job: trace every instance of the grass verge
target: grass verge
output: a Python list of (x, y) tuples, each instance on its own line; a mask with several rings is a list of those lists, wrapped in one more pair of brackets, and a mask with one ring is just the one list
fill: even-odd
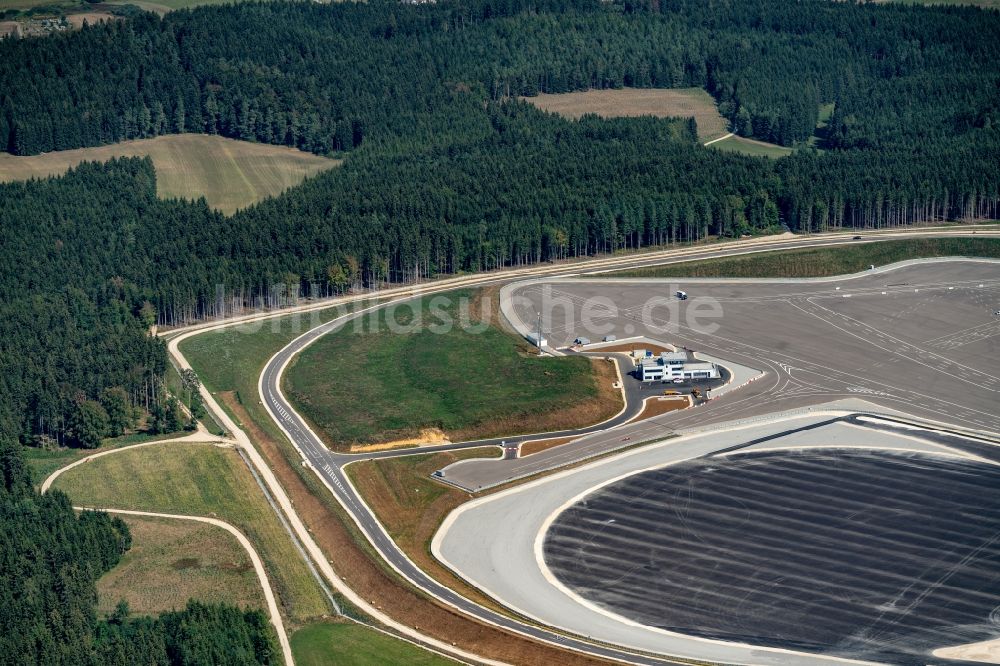
[[(287, 395), (299, 412), (318, 426), (317, 431), (333, 449), (418, 437), (423, 430), (438, 429), (454, 441), (581, 427), (601, 421), (620, 411), (622, 398), (610, 387), (615, 379), (610, 365), (582, 358), (541, 358), (531, 353), (525, 342), (490, 323), (491, 317), (481, 314), (479, 292), (461, 291), (419, 300), (412, 306), (381, 310), (364, 320), (364, 327), (351, 326), (320, 338), (291, 362), (283, 379)], [(464, 315), (477, 329), (469, 331), (459, 325), (437, 328), (440, 321), (458, 322)]]
[(693, 262), (686, 262), (604, 274), (603, 277), (746, 277), (750, 278), (807, 277), (827, 277), (862, 271), (872, 265), (881, 266), (908, 259), (959, 256), (1000, 258), (1000, 238), (929, 238), (925, 239), (905, 239), (819, 248), (763, 253)]
[(181, 342), (181, 349), (208, 388), (217, 395), (224, 407), (245, 430), (250, 438), (273, 467), (275, 474), (295, 505), (298, 513), (337, 572), (354, 591), (401, 623), (418, 626), (437, 638), (491, 658), (517, 664), (594, 664), (603, 662), (573, 654), (486, 626), (458, 614), (428, 598), (405, 583), (374, 553), (365, 538), (314, 474), (302, 467), (300, 457), (269, 417), (257, 398), (257, 379), (267, 359), (299, 333), (336, 315), (330, 311), (306, 316), (292, 315), (272, 320), (253, 329), (212, 331)]
[(439, 563), (430, 552), (430, 541), (444, 519), (452, 510), (470, 499), (473, 495), (454, 487), (433, 481), (430, 474), (457, 461), (475, 458), (498, 458), (501, 454), (495, 446), (421, 455), (354, 462), (346, 468), (352, 483), (365, 499), (396, 544), (422, 569), (443, 583), (482, 604), (490, 606), (494, 604)]
[(103, 457), (68, 471), (57, 479), (55, 486), (69, 494), (78, 504), (98, 508), (102, 507), (217, 517), (233, 524), (249, 538), (265, 562), (280, 603), (290, 621), (299, 622), (329, 613), (329, 607), (306, 565), (255, 482), (249, 470), (236, 451), (203, 444), (172, 443), (159, 446), (141, 448)]
[(98, 579), (98, 612), (110, 614), (119, 600), (127, 600), (131, 613), (141, 615), (154, 615), (183, 608), (190, 598), (211, 603), (226, 603), (242, 607), (265, 608), (264, 596), (249, 556), (233, 536), (216, 526), (175, 519), (122, 516), (132, 531), (133, 545), (118, 565)]
[(394, 666), (401, 663), (410, 666), (443, 666), (457, 663), (406, 642), (355, 624), (345, 623), (323, 622), (303, 627), (291, 636), (291, 646), (297, 666), (326, 666), (333, 664), (340, 666)]

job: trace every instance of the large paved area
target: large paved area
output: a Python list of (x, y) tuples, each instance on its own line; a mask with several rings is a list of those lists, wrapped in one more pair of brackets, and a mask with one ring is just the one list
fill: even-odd
[(643, 624), (688, 634), (899, 663), (909, 660), (923, 661), (930, 650), (957, 642), (956, 628), (971, 632), (974, 640), (992, 638), (988, 618), (1000, 598), (1000, 466), (926, 455), (869, 451), (839, 452), (827, 451), (746, 453), (721, 459), (701, 459), (639, 474), (601, 490), (559, 516), (546, 537), (545, 556), (553, 575), (581, 596)]
[(586, 636), (647, 651), (737, 663), (833, 663), (847, 659), (893, 663), (927, 663), (934, 649), (998, 637), (993, 611), (1000, 603), (1000, 483), (1000, 453), (996, 445), (857, 414), (830, 411), (686, 436), (607, 459), (466, 504), (451, 516), (434, 542), (435, 554), (468, 580), (525, 615)]
[[(514, 461), (463, 460), (445, 471), (454, 484), (470, 489), (485, 488), (611, 450), (717, 424), (849, 398), (862, 398), (880, 408), (897, 409), (924, 418), (974, 430), (1000, 434), (1000, 316), (1000, 262), (983, 260), (951, 260), (922, 262), (845, 278), (812, 280), (622, 280), (598, 277), (535, 281), (513, 286), (509, 295), (514, 322), (530, 333), (540, 312), (550, 348), (567, 346), (580, 335), (597, 341), (606, 335), (646, 337), (694, 349), (703, 354), (765, 371), (763, 378), (695, 409), (676, 412), (582, 438), (570, 444)], [(681, 288), (690, 295), (687, 301), (678, 301), (673, 294)], [(720, 313), (695, 320), (692, 314)]]
[[(772, 381), (756, 387), (757, 400), (746, 395), (720, 400), (726, 419), (859, 394), (874, 402), (966, 427), (1000, 432), (1000, 317), (993, 315), (1000, 307), (1000, 262), (953, 261), (921, 263), (849, 279), (817, 281), (634, 281), (568, 280), (528, 285), (514, 292), (515, 309), (530, 321), (539, 310), (549, 320), (543, 327), (552, 347), (567, 344), (581, 334), (598, 340), (597, 334), (644, 335), (770, 370)], [(586, 330), (583, 318), (588, 303), (598, 330)], [(681, 303), (672, 298), (676, 289), (686, 290), (690, 299)], [(702, 316), (700, 327), (693, 319), (694, 313), (710, 314), (717, 306), (719, 317)], [(705, 414), (687, 415), (683, 419), (703, 421)], [(600, 303), (613, 304), (614, 308), (603, 311)]]

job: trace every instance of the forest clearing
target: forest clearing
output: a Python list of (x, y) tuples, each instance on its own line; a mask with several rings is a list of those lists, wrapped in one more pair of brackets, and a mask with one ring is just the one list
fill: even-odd
[(60, 175), (84, 161), (105, 161), (117, 157), (134, 156), (151, 158), (156, 172), (158, 195), (162, 198), (180, 198), (192, 200), (204, 197), (210, 207), (228, 214), (296, 186), (311, 175), (337, 166), (342, 162), (283, 146), (267, 145), (208, 135), (183, 134), (129, 141), (104, 146), (52, 152), (33, 156), (17, 156), (0, 152), (0, 182)]

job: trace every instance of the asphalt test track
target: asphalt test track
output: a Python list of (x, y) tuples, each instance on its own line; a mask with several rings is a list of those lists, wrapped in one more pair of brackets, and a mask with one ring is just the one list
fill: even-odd
[(940, 646), (993, 638), (998, 629), (990, 620), (1000, 594), (1000, 465), (903, 452), (808, 450), (751, 453), (698, 459), (633, 476), (602, 489), (560, 515), (545, 537), (546, 561), (556, 577), (580, 595), (639, 623), (690, 635), (892, 663), (926, 663), (927, 653)]

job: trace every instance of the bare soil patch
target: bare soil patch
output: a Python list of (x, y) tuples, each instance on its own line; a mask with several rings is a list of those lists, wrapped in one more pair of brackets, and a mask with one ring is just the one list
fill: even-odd
[(439, 429), (435, 428), (429, 428), (421, 431), (419, 437), (408, 438), (390, 441), (378, 444), (364, 445), (352, 445), (349, 450), (352, 453), (367, 453), (387, 450), (436, 444), (443, 444), (450, 443), (450, 441), (445, 433)]
[(591, 664), (606, 663), (532, 641), (480, 623), (460, 615), (419, 593), (398, 579), (368, 547), (363, 537), (342, 511), (333, 508), (334, 501), (331, 497), (324, 503), (317, 493), (327, 493), (317, 482), (307, 483), (298, 460), (286, 456), (287, 447), (282, 446), (259, 427), (232, 393), (219, 393), (221, 397), (271, 464), (275, 473), (305, 523), (339, 575), (358, 593), (398, 621), (421, 629), (426, 633), (480, 655), (510, 663), (543, 665), (558, 664)]
[(650, 89), (626, 88), (621, 90), (608, 89), (556, 94), (543, 94), (523, 99), (544, 110), (575, 119), (587, 114), (595, 114), (605, 118), (647, 116), (685, 118), (694, 117), (698, 126), (698, 135), (703, 142), (721, 137), (728, 133), (728, 123), (719, 113), (715, 101), (705, 90), (698, 88), (672, 89)]
[(535, 454), (573, 441), (575, 437), (564, 437), (562, 438), (556, 438), (539, 440), (535, 440), (523, 443), (520, 448), (520, 456), (523, 457)]
[(636, 417), (636, 421), (650, 418), (671, 412), (686, 409), (692, 405), (690, 397), (685, 395), (679, 396), (663, 396), (646, 399), (643, 411)]

